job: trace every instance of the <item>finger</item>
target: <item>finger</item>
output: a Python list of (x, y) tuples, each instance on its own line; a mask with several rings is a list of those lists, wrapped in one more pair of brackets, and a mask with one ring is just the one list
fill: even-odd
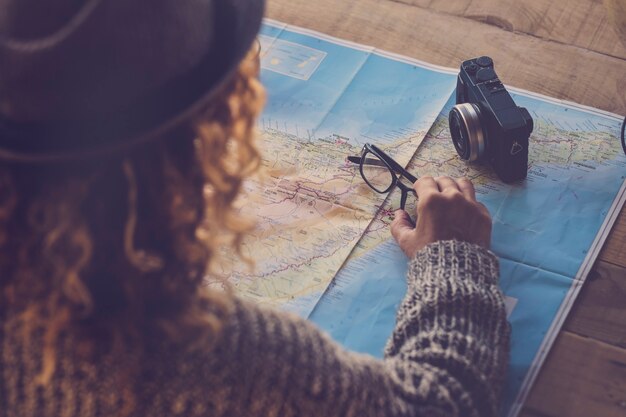
[(420, 177), (414, 184), (413, 187), (415, 191), (418, 198), (422, 197), (428, 193), (439, 192), (439, 189), (437, 183), (433, 177), (429, 176)]
[(475, 189), (473, 184), (469, 179), (465, 178), (459, 178), (457, 181), (458, 187), (465, 197), (471, 201), (476, 201), (475, 193)]
[(394, 212), (394, 218), (391, 224), (391, 233), (395, 240), (398, 242), (402, 241), (404, 236), (408, 233), (414, 232), (414, 227), (409, 215), (406, 211), (399, 209)]
[(477, 202), (478, 205), (481, 210), (482, 211), (488, 215), (491, 219), (491, 215), (489, 209), (488, 210), (487, 206), (480, 202)]
[(439, 176), (441, 177), (436, 177), (435, 180), (437, 182), (439, 190), (442, 192), (448, 190), (455, 190), (460, 191), (459, 187), (456, 181), (453, 179), (447, 176)]

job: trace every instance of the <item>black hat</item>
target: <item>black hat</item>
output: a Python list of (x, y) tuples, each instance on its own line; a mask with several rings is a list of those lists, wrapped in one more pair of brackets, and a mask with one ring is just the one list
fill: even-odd
[(0, 158), (31, 161), (69, 158), (121, 147), (156, 136), (173, 127), (205, 103), (233, 71), (249, 49), (260, 27), (265, 0), (0, 0)]

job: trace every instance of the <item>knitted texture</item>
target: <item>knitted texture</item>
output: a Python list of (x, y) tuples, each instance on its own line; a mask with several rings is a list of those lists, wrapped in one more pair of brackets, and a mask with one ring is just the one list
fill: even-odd
[(76, 359), (71, 336), (65, 336), (58, 352), (58, 367), (49, 385), (40, 388), (34, 381), (41, 364), (41, 334), (35, 331), (26, 342), (17, 336), (22, 329), (8, 316), (3, 319), (0, 335), (0, 417), (115, 416), (129, 403), (122, 393), (123, 380), (117, 377), (130, 361), (141, 360), (141, 380), (135, 384), (136, 407), (133, 416), (236, 416), (244, 417), (269, 416), (355, 416), (406, 416), (489, 417), (497, 415), (498, 398), (507, 361), (510, 329), (506, 319), (503, 297), (497, 285), (498, 260), (490, 251), (468, 243), (447, 241), (431, 244), (419, 252), (409, 265), (407, 294), (398, 312), (396, 328), (387, 344), (383, 360), (345, 351), (311, 323), (293, 315), (264, 308), (238, 299), (226, 322), (219, 342), (211, 349), (190, 353), (155, 340), (154, 348), (140, 358), (129, 356), (114, 358), (105, 355), (89, 363)]

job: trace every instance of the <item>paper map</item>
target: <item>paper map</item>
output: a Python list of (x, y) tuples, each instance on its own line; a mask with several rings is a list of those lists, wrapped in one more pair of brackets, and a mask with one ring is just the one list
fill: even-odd
[(257, 302), (288, 310), (309, 318), (347, 348), (380, 357), (394, 325), (396, 310), (404, 295), (407, 260), (389, 234), (390, 215), (399, 205), (399, 193), (378, 194), (365, 184), (356, 167), (345, 160), (348, 155), (359, 155), (364, 142), (375, 143), (415, 175), (467, 176), (476, 183), (478, 199), (488, 207), (494, 219), (492, 249), (501, 259), (501, 287), (507, 297), (507, 308), (513, 329), (511, 357), (502, 415), (516, 415), (626, 196), (626, 157), (622, 154), (618, 136), (621, 119), (616, 115), (509, 88), (517, 104), (528, 109), (536, 123), (530, 141), (528, 180), (516, 185), (502, 184), (488, 166), (467, 163), (458, 158), (448, 132), (447, 114), (454, 103), (457, 70), (438, 67), (266, 19), (261, 31), (262, 80), (268, 91), (268, 103), (259, 123), (266, 178), (248, 182), (244, 211), (258, 218), (257, 228), (244, 243), (243, 253), (257, 262), (254, 271), (242, 265), (227, 273), (239, 294)]

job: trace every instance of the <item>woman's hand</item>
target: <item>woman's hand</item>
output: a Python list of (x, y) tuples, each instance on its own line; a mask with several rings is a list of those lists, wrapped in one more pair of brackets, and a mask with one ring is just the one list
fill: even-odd
[(413, 186), (418, 198), (417, 209), (417, 221), (414, 228), (407, 212), (403, 210), (397, 210), (391, 226), (392, 235), (408, 257), (413, 257), (415, 253), (427, 245), (440, 240), (450, 240), (454, 239), (478, 244), (489, 249), (491, 237), (491, 217), (486, 207), (476, 200), (474, 187), (470, 180), (465, 178), (455, 179), (448, 177), (434, 177), (427, 176), (419, 178)]

